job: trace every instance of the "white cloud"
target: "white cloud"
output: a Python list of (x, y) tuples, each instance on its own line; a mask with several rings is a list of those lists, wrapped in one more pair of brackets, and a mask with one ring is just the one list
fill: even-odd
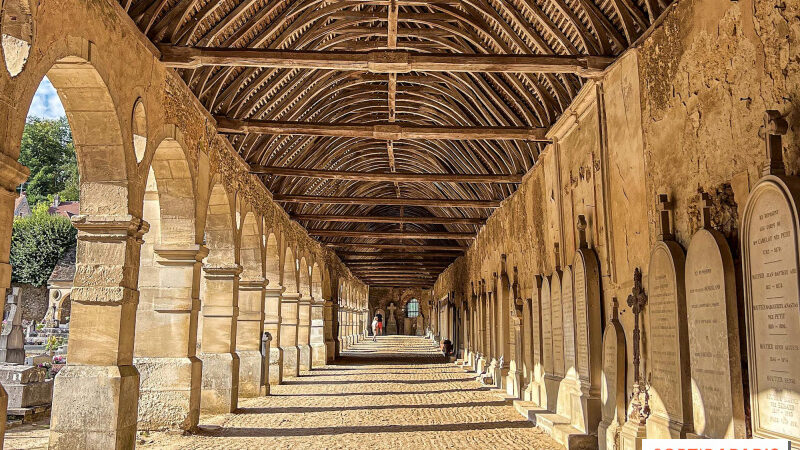
[(34, 116), (49, 119), (53, 119), (65, 116), (65, 111), (55, 89), (48, 78), (45, 76), (36, 91), (28, 113), (29, 117)]

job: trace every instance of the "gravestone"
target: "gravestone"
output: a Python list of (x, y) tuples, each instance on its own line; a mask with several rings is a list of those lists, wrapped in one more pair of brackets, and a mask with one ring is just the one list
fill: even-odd
[(612, 310), (603, 337), (602, 372), (600, 381), (601, 405), (601, 421), (598, 427), (598, 446), (600, 450), (616, 450), (620, 448), (619, 430), (625, 422), (626, 400), (626, 379), (627, 361), (626, 340), (624, 330), (618, 319), (618, 304), (615, 297), (612, 301)]
[(416, 319), (416, 335), (419, 336), (423, 336), (424, 334), (424, 319), (422, 315), (423, 314), (419, 314)]
[(767, 160), (764, 175), (754, 187), (747, 200), (742, 220), (742, 251), (748, 354), (748, 363), (752, 429), (753, 437), (790, 439), (794, 448), (800, 448), (800, 355), (800, 306), (798, 302), (798, 258), (800, 254), (798, 246), (798, 200), (800, 196), (800, 178), (786, 176), (783, 165), (781, 135), (786, 133), (788, 124), (776, 111), (768, 111), (765, 120)]
[(689, 353), (684, 275), (685, 271), (685, 258), (683, 249), (673, 238), (670, 222), (670, 212), (671, 204), (666, 194), (658, 194), (657, 199), (660, 229), (658, 240), (651, 251), (648, 276), (649, 302), (647, 313), (648, 325), (648, 365), (650, 384), (650, 403), (652, 414), (646, 423), (648, 438), (684, 438), (691, 427), (691, 381), (689, 377)]
[(527, 299), (528, 307), (528, 318), (530, 325), (527, 330), (529, 343), (530, 341), (528, 358), (529, 364), (527, 377), (528, 383), (523, 394), (523, 400), (534, 402), (537, 406), (541, 406), (540, 387), (544, 375), (544, 371), (542, 357), (542, 333), (541, 320), (542, 316), (541, 305), (541, 298), (543, 278), (541, 275), (534, 275), (533, 280), (533, 289), (532, 298)]
[(562, 276), (562, 315), (563, 319), (562, 324), (564, 340), (564, 359), (565, 375), (577, 377), (575, 341), (574, 304), (572, 267), (565, 266)]
[(544, 379), (540, 389), (541, 406), (546, 409), (555, 411), (556, 399), (548, 397), (545, 386), (548, 380), (555, 378), (554, 371), (553, 350), (551, 300), (550, 277), (542, 277), (541, 302), (541, 321), (542, 343), (542, 358), (544, 373)]
[(392, 302), (387, 308), (389, 312), (389, 316), (386, 323), (386, 333), (384, 334), (391, 335), (397, 335), (397, 323), (395, 315), (397, 308)]
[(746, 438), (739, 330), (734, 267), (731, 252), (722, 234), (711, 228), (710, 217), (711, 200), (709, 194), (703, 193), (702, 227), (692, 238), (688, 249), (686, 263), (686, 299), (688, 318), (694, 433), (697, 437), (718, 438)]
[(21, 416), (29, 416), (33, 407), (51, 404), (52, 399), (53, 379), (46, 379), (46, 372), (45, 368), (15, 364), (8, 364), (2, 363), (0, 367), (0, 382), (8, 394), (8, 413)]
[(24, 342), (25, 338), (22, 326), (22, 312), (20, 306), (20, 287), (12, 287), (11, 292), (8, 296), (5, 308), (4, 317), (0, 331), (0, 362), (9, 363), (23, 364), (25, 359)]
[(562, 295), (562, 284), (561, 282), (562, 272), (557, 264), (556, 268), (550, 278), (551, 298), (551, 320), (553, 347), (553, 372), (556, 377), (562, 379), (565, 373), (564, 344), (563, 310)]
[(573, 400), (573, 404), (580, 405), (580, 415), (573, 414), (573, 425), (585, 433), (590, 433), (597, 428), (600, 420), (600, 386), (602, 359), (602, 321), (599, 259), (595, 251), (589, 248), (586, 238), (586, 223), (584, 215), (579, 215), (577, 224), (579, 243), (573, 262), (573, 280), (575, 316), (575, 340), (577, 373), (579, 381), (579, 397)]

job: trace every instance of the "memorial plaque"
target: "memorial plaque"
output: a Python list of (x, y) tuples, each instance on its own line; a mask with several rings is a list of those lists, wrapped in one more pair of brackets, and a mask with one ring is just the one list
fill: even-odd
[(800, 447), (800, 307), (798, 303), (798, 222), (796, 196), (800, 189), (796, 180), (767, 176), (756, 185), (749, 197), (743, 219), (743, 234), (742, 243), (744, 268), (748, 349), (751, 400), (751, 418), (754, 437), (791, 439), (796, 448)]
[(541, 318), (542, 340), (542, 359), (545, 372), (552, 375), (554, 371), (552, 326), (550, 277), (543, 277), (542, 281), (541, 300)]
[(577, 249), (573, 264), (573, 279), (575, 303), (576, 354), (576, 359), (579, 376), (586, 384), (592, 387), (599, 387), (602, 358), (602, 320), (601, 307), (599, 265), (597, 256), (594, 250), (585, 247)]
[(686, 262), (686, 300), (688, 320), (694, 432), (698, 435), (711, 438), (745, 438), (743, 398), (739, 345), (738, 317), (732, 255), (723, 235), (709, 228), (700, 229), (693, 237), (689, 246)]
[(625, 421), (626, 407), (626, 343), (624, 331), (618, 319), (617, 304), (614, 298), (612, 314), (603, 335), (602, 371), (600, 382), (601, 388), (601, 420), (598, 430), (598, 445), (601, 450), (616, 448), (616, 428), (620, 427)]
[(577, 376), (576, 362), (575, 339), (574, 312), (573, 283), (571, 267), (567, 266), (564, 270), (562, 277), (562, 314), (563, 320), (562, 324), (564, 339), (564, 355), (565, 373), (572, 373)]
[(543, 320), (543, 312), (541, 308), (541, 301), (543, 278), (539, 275), (534, 275), (534, 294), (531, 300), (531, 324), (532, 360), (534, 367), (538, 364), (542, 364), (542, 331), (541, 320)]
[(648, 274), (649, 301), (647, 309), (648, 327), (647, 325), (649, 354), (648, 369), (650, 381), (650, 405), (653, 412), (652, 420), (648, 421), (648, 437), (657, 438), (686, 438), (686, 427), (691, 420), (689, 415), (691, 408), (688, 349), (688, 337), (686, 323), (686, 300), (684, 284), (685, 256), (679, 244), (671, 240), (657, 242), (651, 253)]
[(561, 270), (556, 270), (550, 278), (551, 316), (552, 339), (553, 355), (553, 374), (560, 377), (564, 377), (564, 343), (563, 314), (561, 284)]

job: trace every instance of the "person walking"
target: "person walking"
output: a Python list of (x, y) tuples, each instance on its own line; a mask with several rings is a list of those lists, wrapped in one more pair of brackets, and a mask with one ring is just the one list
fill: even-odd
[(371, 327), (372, 327), (373, 342), (375, 342), (380, 322), (379, 322), (377, 317), (374, 317), (372, 323)]

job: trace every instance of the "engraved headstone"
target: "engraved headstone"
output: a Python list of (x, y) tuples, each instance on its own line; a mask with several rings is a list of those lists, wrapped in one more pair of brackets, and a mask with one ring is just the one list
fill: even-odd
[(577, 377), (575, 342), (574, 310), (573, 281), (572, 270), (570, 266), (565, 266), (562, 276), (562, 315), (563, 319), (562, 324), (564, 339), (564, 354), (565, 374)]
[(542, 277), (541, 302), (541, 321), (542, 343), (542, 358), (544, 373), (544, 383), (541, 387), (540, 394), (540, 406), (551, 411), (555, 409), (556, 399), (554, 395), (551, 399), (547, 394), (546, 384), (555, 377), (554, 372), (553, 344), (552, 331), (552, 308), (550, 282), (550, 277)]
[(0, 329), (0, 362), (23, 364), (25, 359), (24, 342), (24, 334), (22, 326), (22, 316), (20, 308), (20, 291), (19, 287), (12, 287), (10, 293), (7, 298), (2, 325), (2, 329)]
[(615, 297), (612, 301), (613, 308), (603, 336), (602, 372), (600, 382), (601, 404), (601, 421), (598, 427), (598, 446), (600, 450), (615, 450), (619, 448), (619, 429), (625, 423), (626, 400), (626, 378), (627, 360), (625, 333), (618, 319), (618, 305)]
[(686, 301), (688, 318), (694, 433), (698, 436), (713, 438), (745, 438), (743, 385), (740, 361), (738, 319), (734, 267), (731, 253), (723, 235), (710, 227), (710, 196), (704, 192), (702, 214), (703, 227), (693, 236), (688, 249), (686, 261)]
[(685, 438), (691, 424), (691, 397), (690, 393), (688, 333), (686, 323), (686, 301), (684, 285), (685, 257), (682, 247), (672, 239), (669, 212), (671, 205), (665, 193), (657, 196), (660, 224), (660, 238), (651, 251), (648, 276), (649, 302), (647, 312), (648, 324), (647, 328), (649, 356), (648, 366), (650, 386), (650, 402), (652, 414), (647, 422), (647, 435), (651, 438)]
[(798, 238), (800, 183), (799, 178), (786, 176), (783, 168), (781, 136), (787, 132), (787, 122), (775, 111), (767, 111), (765, 132), (767, 159), (764, 176), (754, 187), (747, 200), (742, 221), (742, 251), (748, 351), (748, 362), (752, 434), (758, 438), (781, 438), (790, 439), (794, 448), (800, 448), (800, 306), (798, 302), (798, 258), (800, 254)]
[(395, 316), (395, 312), (398, 308), (392, 303), (386, 308), (389, 312), (389, 316), (387, 320), (386, 327), (386, 335), (395, 335), (398, 333), (397, 326), (397, 321)]
[(563, 308), (562, 303), (562, 285), (561, 280), (562, 272), (557, 264), (556, 268), (550, 278), (551, 314), (551, 321), (553, 345), (553, 359), (554, 375), (562, 379), (565, 372), (564, 347)]

